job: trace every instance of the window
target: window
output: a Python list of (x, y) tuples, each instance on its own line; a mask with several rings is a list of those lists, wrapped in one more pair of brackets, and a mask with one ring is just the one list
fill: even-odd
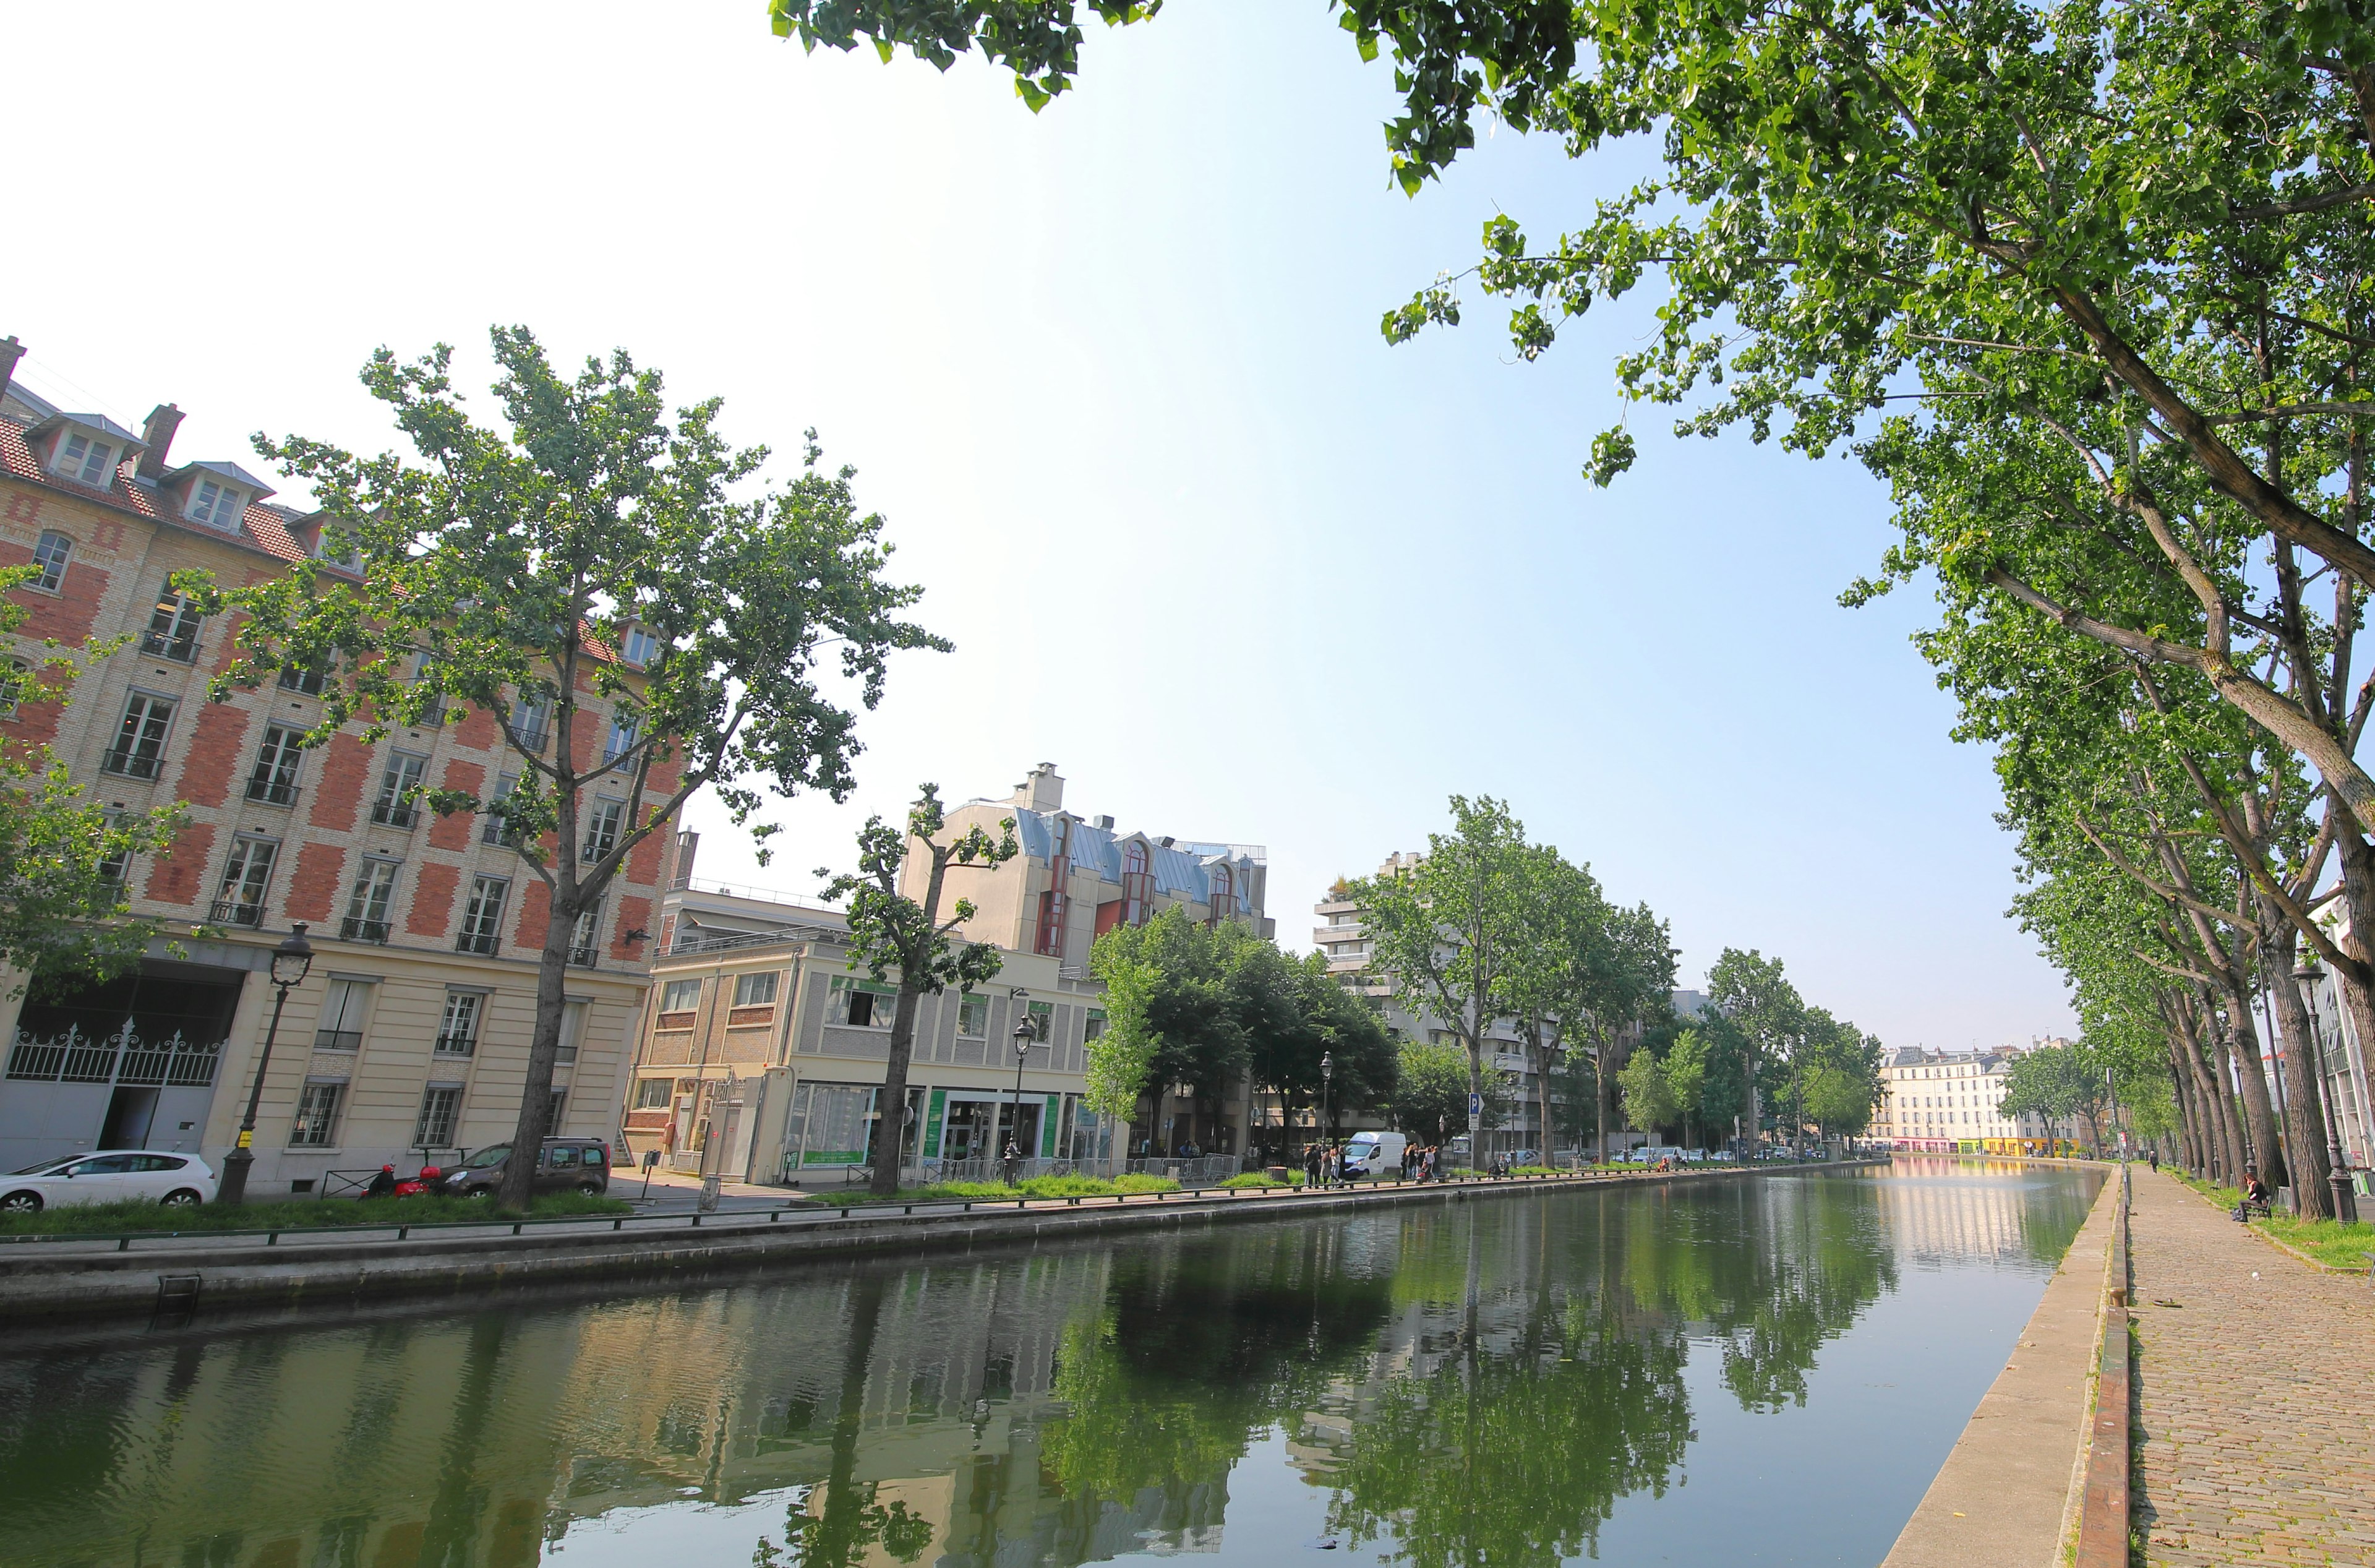
[(408, 829), (416, 823), (418, 812), (416, 792), (422, 782), (427, 758), (421, 755), (398, 751), (391, 753), (385, 765), (378, 795), (372, 810), (372, 823)]
[(894, 986), (837, 976), (833, 978), (827, 1006), (827, 1022), (857, 1027), (885, 1028), (891, 1027), (897, 992)]
[(272, 724), (266, 725), (264, 738), (247, 786), (248, 799), (280, 806), (292, 805), (297, 797), (299, 774), (303, 750), (303, 731), (285, 725)]
[(29, 694), (33, 676), (32, 666), (22, 658), (12, 658), (7, 663), (12, 678), (5, 692), (0, 692), (0, 721), (13, 721), (18, 717), (21, 701)]
[(509, 889), (509, 878), (479, 876), (475, 878), (455, 947), (459, 951), (493, 955), (501, 946), (501, 927)]
[(1215, 922), (1233, 916), (1236, 908), (1233, 876), (1227, 866), (1213, 867), (1211, 876), (1211, 915)]
[(624, 633), (622, 641), (622, 654), (624, 662), (631, 666), (640, 668), (649, 665), (658, 653), (658, 638), (650, 631), (642, 627), (629, 627)]
[[(100, 859), (98, 872), (104, 882), (120, 890), (126, 885), (132, 851), (127, 846)], [(125, 813), (120, 809), (109, 808), (102, 811), (102, 830), (112, 831), (121, 826)]]
[(581, 852), (581, 860), (587, 863), (597, 862), (616, 846), (621, 830), (626, 803), (620, 799), (597, 799), (588, 813), (586, 831)]
[(518, 784), (518, 775), (502, 772), (498, 777), (482, 825), (480, 836), (482, 843), (493, 845), (516, 844), (516, 835), (511, 831), (502, 812), (494, 808), (508, 797)]
[(531, 696), (524, 691), (515, 700), (511, 710), (510, 725), (522, 747), (527, 751), (539, 754), (544, 750), (549, 737), (551, 715), (551, 699), (546, 696)]
[(968, 1037), (981, 1037), (986, 1033), (988, 1007), (987, 996), (966, 993), (960, 997), (957, 1029), (959, 1035)]
[(337, 1114), (346, 1086), (342, 1081), (307, 1082), (302, 1088), (289, 1141), (289, 1147), (326, 1147), (332, 1143)]
[(335, 978), (329, 981), (314, 1042), (315, 1050), (355, 1051), (360, 1047), (365, 1016), (370, 1004), (372, 981)]
[(1126, 847), (1122, 879), (1123, 924), (1135, 926), (1144, 925), (1150, 917), (1152, 890), (1152, 879), (1149, 867), (1149, 855), (1144, 843), (1133, 842)]
[(109, 772), (118, 772), (127, 779), (155, 779), (158, 762), (164, 757), (164, 737), (173, 725), (173, 699), (135, 691), (124, 701), (124, 724), (116, 731), (116, 745), (107, 748), (107, 760), (99, 764)]
[(1107, 1016), (1105, 1011), (1098, 1009), (1090, 1009), (1087, 1015), (1083, 1034), (1084, 1042), (1093, 1042), (1102, 1037), (1106, 1029)]
[(161, 591), (140, 646), (144, 654), (183, 663), (195, 662), (198, 649), (198, 631), (203, 619), (193, 602), (171, 587), (170, 580)]
[[(442, 691), (432, 691), (425, 698), (421, 711), (413, 723), (421, 726), (433, 726), (443, 723), (443, 697)], [(433, 684), (436, 678), (434, 659), (425, 652), (418, 656), (414, 677), (414, 685)]]
[(668, 981), (663, 985), (660, 1010), (664, 1013), (689, 1012), (696, 1010), (699, 1005), (703, 982), (698, 978)]
[(201, 478), (194, 489), (187, 515), (193, 520), (210, 526), (228, 530), (239, 527), (244, 510), (244, 497), (242, 492), (210, 478)]
[(423, 1152), (455, 1147), (454, 1140), (463, 1087), (457, 1084), (431, 1084), (425, 1091), (411, 1147)]
[(385, 942), (390, 935), (390, 910), (399, 863), (382, 859), (365, 859), (352, 886), (347, 912), (341, 926), (342, 938), (352, 941)]
[(614, 716), (606, 743), (603, 758), (604, 764), (614, 762), (636, 745), (640, 725), (640, 715), (622, 712)]
[(582, 967), (595, 967), (598, 961), (602, 911), (599, 901), (581, 913), (576, 917), (573, 926), (568, 961), (572, 965)]
[(434, 1048), (437, 1053), (451, 1055), (469, 1055), (473, 1054), (484, 1008), (485, 995), (479, 991), (449, 991)]
[(253, 926), (262, 925), (267, 889), (279, 845), (278, 840), (243, 836), (235, 838), (211, 917), (216, 923)]
[(556, 1052), (556, 1065), (573, 1064), (577, 1060), (590, 1004), (585, 999), (569, 999), (564, 1001), (560, 1035)]
[(104, 487), (114, 450), (110, 443), (94, 441), (80, 432), (68, 431), (61, 440), (55, 469), (62, 476), (87, 485)]
[[(550, 1089), (548, 1114), (548, 1132), (557, 1133), (561, 1124), (568, 1091), (564, 1088)], [(574, 1146), (551, 1149), (551, 1169), (576, 1165), (579, 1151)]]
[(40, 536), (34, 552), (33, 562), (41, 569), (40, 573), (29, 585), (48, 592), (60, 591), (74, 542), (65, 534), (45, 530)]
[(776, 997), (778, 975), (775, 971), (742, 974), (737, 978), (734, 1003), (736, 1008), (772, 1006)]
[(308, 696), (319, 696), (325, 688), (327, 672), (327, 660), (309, 663), (289, 662), (282, 666), (278, 679), (279, 689)]
[(661, 1078), (648, 1078), (638, 1080), (633, 1109), (639, 1110), (663, 1110), (671, 1107), (673, 1095), (673, 1079)]

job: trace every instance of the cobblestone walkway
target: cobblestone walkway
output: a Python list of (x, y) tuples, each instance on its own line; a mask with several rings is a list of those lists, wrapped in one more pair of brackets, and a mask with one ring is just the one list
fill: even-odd
[(2320, 1273), (2255, 1237), (2175, 1181), (2138, 1166), (2131, 1231), (2133, 1311), (2141, 1348), (2136, 1397), (2143, 1440), (2134, 1490), (2136, 1522), (2150, 1564), (2328, 1563), (2375, 1564), (2375, 1294), (2365, 1279)]

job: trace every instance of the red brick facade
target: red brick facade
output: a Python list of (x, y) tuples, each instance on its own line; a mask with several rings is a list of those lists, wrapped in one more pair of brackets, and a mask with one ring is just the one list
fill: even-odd
[(290, 917), (321, 925), (332, 920), (337, 901), (343, 890), (346, 849), (330, 841), (312, 841), (301, 845), (289, 878), (286, 908)]

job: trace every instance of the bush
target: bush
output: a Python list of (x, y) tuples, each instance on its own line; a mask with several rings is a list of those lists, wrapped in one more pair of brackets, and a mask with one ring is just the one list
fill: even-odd
[(1297, 1188), (1305, 1185), (1305, 1173), (1295, 1170), (1289, 1172), (1283, 1182), (1274, 1180), (1262, 1172), (1251, 1172), (1230, 1177), (1219, 1185), (1224, 1188), (1242, 1189), (1273, 1188), (1282, 1185)]
[(886, 1199), (861, 1192), (822, 1199), (829, 1207), (857, 1207), (869, 1204), (952, 1201), (1009, 1201), (1180, 1191), (1180, 1184), (1172, 1179), (1147, 1175), (1126, 1175), (1116, 1180), (1075, 1175), (1028, 1177), (1017, 1186), (997, 1182), (954, 1182), (904, 1188)]
[[(365, 1200), (322, 1198), (230, 1206), (218, 1204), (168, 1209), (154, 1202), (138, 1200), (53, 1208), (30, 1216), (0, 1216), (0, 1235), (104, 1234), (153, 1232), (180, 1233), (257, 1230), (290, 1230), (519, 1219), (519, 1214), (496, 1208), (489, 1200), (426, 1196)], [(569, 1192), (536, 1197), (528, 1217), (540, 1219), (632, 1213), (631, 1203)]]

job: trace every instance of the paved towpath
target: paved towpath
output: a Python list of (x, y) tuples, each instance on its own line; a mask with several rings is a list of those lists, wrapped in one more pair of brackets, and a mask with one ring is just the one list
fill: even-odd
[(2138, 1336), (2137, 1416), (2143, 1438), (2134, 1485), (2135, 1524), (2149, 1564), (2375, 1563), (2375, 1293), (2365, 1278), (2322, 1273), (2272, 1246), (2170, 1178), (2135, 1172), (2131, 1242), (2134, 1318)]

